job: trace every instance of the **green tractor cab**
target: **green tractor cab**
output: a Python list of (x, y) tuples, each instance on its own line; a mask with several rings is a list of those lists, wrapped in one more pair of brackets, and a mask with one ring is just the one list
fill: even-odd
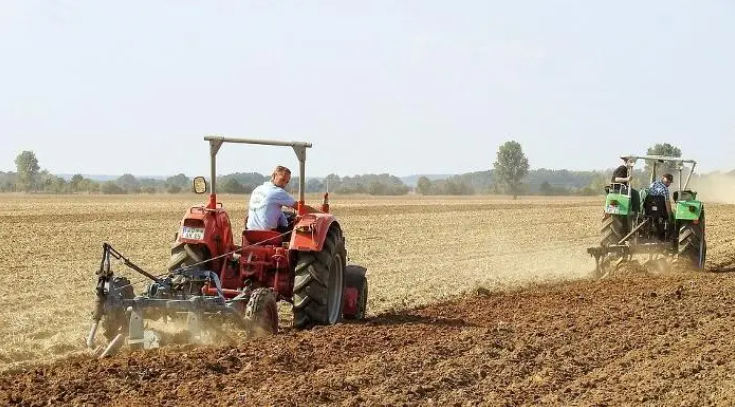
[[(627, 176), (614, 179), (605, 189), (606, 195), (601, 231), (601, 240), (599, 246), (586, 249), (595, 260), (596, 264), (595, 275), (599, 278), (606, 277), (635, 256), (642, 255), (659, 269), (671, 262), (675, 262), (698, 269), (704, 269), (706, 257), (705, 214), (703, 203), (697, 199), (697, 192), (687, 189), (697, 161), (675, 157), (657, 156), (638, 156), (631, 155), (620, 157), (626, 162)], [(647, 187), (638, 192), (632, 187), (633, 167), (640, 161), (647, 162), (651, 165), (650, 184), (657, 180), (657, 168), (664, 163), (673, 163), (678, 172), (678, 188), (673, 192), (672, 203), (672, 214), (668, 213), (666, 198), (659, 196), (651, 196)]]

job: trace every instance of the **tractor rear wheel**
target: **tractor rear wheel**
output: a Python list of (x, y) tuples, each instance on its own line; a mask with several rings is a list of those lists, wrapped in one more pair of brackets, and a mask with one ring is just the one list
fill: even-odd
[(680, 226), (678, 242), (678, 256), (679, 260), (685, 260), (690, 265), (697, 269), (704, 269), (706, 258), (706, 241), (704, 231), (703, 215), (702, 220), (697, 224), (690, 222), (685, 223)]
[[(628, 218), (624, 216), (606, 214), (603, 219), (601, 231), (601, 239), (600, 246), (605, 247), (618, 244), (628, 233)], [(624, 258), (618, 254), (607, 254), (599, 259), (595, 272), (595, 278), (603, 278), (612, 273)]]
[(204, 260), (204, 255), (199, 247), (195, 245), (175, 241), (171, 246), (171, 255), (167, 268), (170, 272), (180, 267), (193, 264), (198, 263)]
[[(170, 273), (177, 269), (184, 266), (188, 266), (199, 263), (209, 258), (205, 246), (183, 243), (176, 240), (171, 244), (171, 256), (167, 268)], [(191, 295), (200, 295), (203, 282), (199, 281), (187, 281), (180, 276), (176, 276), (173, 281), (184, 292)], [(180, 284), (184, 281), (184, 285)]]
[(256, 337), (274, 334), (278, 333), (278, 313), (276, 296), (271, 288), (259, 288), (254, 290), (248, 302), (245, 313), (246, 320), (247, 318), (253, 327), (252, 331)]
[(601, 231), (602, 236), (601, 241), (601, 245), (604, 246), (614, 245), (618, 244), (623, 237), (625, 237), (628, 232), (627, 222), (627, 218), (623, 216), (613, 215), (607, 215), (603, 220)]
[(342, 306), (345, 284), (346, 250), (343, 236), (339, 228), (333, 226), (329, 230), (321, 252), (298, 252), (293, 293), (293, 301), (294, 327), (302, 329), (315, 325), (332, 325), (339, 321), (342, 313)]
[[(127, 337), (129, 321), (123, 308), (118, 308), (107, 313), (103, 317), (100, 323), (102, 327), (104, 336), (110, 343), (119, 333)], [(133, 288), (130, 282), (127, 278), (119, 276), (113, 276), (109, 284), (109, 294), (117, 296), (120, 299), (133, 299), (135, 296)]]

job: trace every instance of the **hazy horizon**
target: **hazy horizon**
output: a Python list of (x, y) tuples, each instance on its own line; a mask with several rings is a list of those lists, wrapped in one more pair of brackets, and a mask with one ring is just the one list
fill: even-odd
[[(34, 150), (42, 167), (55, 174), (209, 174), (208, 146), (202, 139), (205, 134), (310, 141), (315, 147), (307, 152), (307, 175), (386, 173), (402, 176), (421, 174), (454, 174), (491, 169), (499, 144), (512, 139), (521, 143), (533, 169), (601, 170), (617, 166), (620, 154), (643, 154), (652, 144), (668, 142), (681, 148), (684, 156), (698, 160), (701, 172), (728, 171), (735, 169), (735, 118), (730, 111), (735, 102), (735, 59), (728, 50), (735, 35), (735, 3), (689, 0), (605, 3), (581, 1), (464, 1), (453, 4), (436, 0), (353, 2), (321, 1), (246, 2), (134, 1), (116, 3), (85, 1), (0, 1), (0, 50), (6, 62), (0, 68), (0, 171), (15, 171), (14, 157), (23, 150)], [(219, 173), (268, 172), (277, 164), (299, 168), (292, 150), (227, 144), (218, 155)]]

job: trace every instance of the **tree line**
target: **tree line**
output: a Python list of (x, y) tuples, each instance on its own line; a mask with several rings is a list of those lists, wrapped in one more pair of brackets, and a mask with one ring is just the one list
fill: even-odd
[[(415, 186), (406, 185), (401, 178), (386, 173), (345, 176), (330, 174), (323, 178), (308, 178), (306, 184), (306, 193), (312, 193), (328, 191), (341, 194), (398, 195), (413, 193), (424, 195), (510, 194), (515, 197), (522, 195), (593, 195), (602, 194), (611, 177), (612, 169), (601, 171), (578, 171), (542, 169), (532, 170), (520, 144), (515, 141), (508, 141), (499, 147), (492, 169), (461, 174), (442, 179), (431, 180), (425, 176), (419, 177)], [(155, 179), (124, 174), (115, 180), (98, 181), (76, 174), (68, 180), (42, 169), (33, 151), (23, 151), (15, 158), (16, 172), (0, 172), (0, 192), (20, 192), (114, 194), (150, 194), (165, 193), (172, 194), (192, 192), (192, 179), (182, 173), (163, 179)], [(247, 194), (271, 177), (256, 172), (225, 174), (217, 178), (219, 193)], [(681, 150), (675, 146), (664, 143), (654, 145), (647, 150), (647, 155), (661, 155), (681, 157)], [(640, 188), (645, 187), (649, 179), (650, 169), (646, 166), (635, 171), (633, 186)], [(294, 176), (289, 186), (290, 191), (295, 193), (299, 183), (298, 176)]]

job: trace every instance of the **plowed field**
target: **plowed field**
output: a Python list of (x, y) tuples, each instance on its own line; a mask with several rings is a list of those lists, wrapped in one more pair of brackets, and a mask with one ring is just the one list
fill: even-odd
[[(166, 245), (191, 197), (65, 198), (0, 197), (0, 321), (0, 361), (5, 371), (0, 377), (0, 403), (26, 405), (221, 405), (386, 405), (541, 404), (564, 405), (732, 405), (735, 401), (734, 279), (735, 263), (735, 206), (708, 205), (709, 273), (633, 274), (598, 282), (586, 280), (593, 265), (583, 249), (596, 243), (601, 204), (599, 199), (526, 199), (515, 201), (487, 198), (419, 200), (399, 199), (333, 200), (334, 211), (343, 221), (352, 261), (369, 267), (371, 316), (367, 321), (299, 332), (285, 327), (281, 335), (244, 342), (234, 347), (170, 346), (140, 354), (125, 353), (100, 362), (82, 352), (93, 297), (94, 275), (102, 241), (108, 241), (145, 267), (158, 271), (167, 258)], [(231, 209), (235, 223), (241, 222), (244, 197), (223, 197)]]

